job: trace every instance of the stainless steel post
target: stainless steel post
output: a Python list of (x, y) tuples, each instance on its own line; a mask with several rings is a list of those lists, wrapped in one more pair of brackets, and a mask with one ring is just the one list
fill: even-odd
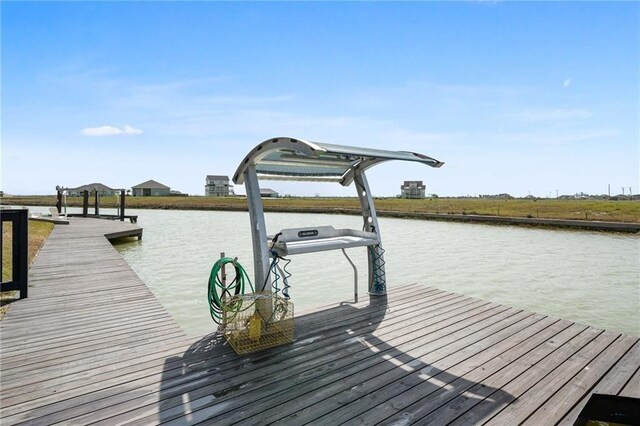
[(245, 176), (245, 185), (251, 225), (254, 263), (254, 283), (256, 291), (270, 291), (271, 286), (266, 284), (266, 278), (268, 274), (269, 259), (263, 207), (258, 180), (254, 166), (250, 166), (246, 169)]
[[(251, 226), (254, 264), (254, 286), (256, 292), (267, 293), (271, 293), (271, 282), (269, 278), (269, 254), (267, 244), (267, 237), (263, 206), (255, 167), (252, 165), (245, 170), (245, 186)], [(272, 308), (270, 297), (268, 300), (257, 300), (256, 305), (258, 312), (265, 320), (271, 318)]]
[[(373, 199), (369, 187), (367, 179), (364, 172), (356, 172), (354, 176), (354, 181), (361, 207), (364, 223), (364, 231), (377, 233), (381, 241), (380, 231)], [(377, 245), (368, 247), (368, 268), (369, 272), (368, 287), (369, 294), (374, 295), (386, 295), (386, 277), (382, 244)]]

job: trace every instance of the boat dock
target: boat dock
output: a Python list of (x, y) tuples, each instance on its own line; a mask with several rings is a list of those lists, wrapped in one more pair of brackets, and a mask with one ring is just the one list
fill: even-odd
[(176, 323), (110, 243), (109, 239), (126, 236), (142, 237), (142, 228), (130, 223), (72, 217), (68, 226), (56, 226), (31, 268), (29, 298), (12, 303), (0, 326), (1, 337), (0, 362), (0, 419), (3, 425), (96, 424), (274, 424), (419, 424), (572, 425), (592, 393), (640, 398), (640, 338), (418, 285), (390, 286), (389, 294), (354, 304), (328, 305), (308, 313), (296, 313), (296, 342), (246, 356), (237, 356), (217, 333), (191, 338)]

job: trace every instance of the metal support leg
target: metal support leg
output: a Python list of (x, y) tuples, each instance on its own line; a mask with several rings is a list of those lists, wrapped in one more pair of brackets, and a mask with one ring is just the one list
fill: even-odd
[[(386, 295), (386, 276), (384, 264), (384, 251), (380, 242), (380, 244), (368, 248), (368, 261), (369, 269), (368, 290), (371, 295)], [(380, 231), (374, 204), (373, 200), (365, 174), (363, 173), (355, 173), (354, 180), (363, 215), (365, 231), (377, 233), (380, 238)]]
[(256, 291), (270, 291), (271, 287), (270, 283), (265, 282), (268, 273), (269, 261), (269, 255), (267, 247), (267, 237), (262, 200), (260, 194), (260, 190), (254, 166), (249, 166), (245, 172), (245, 185), (251, 226), (254, 263), (254, 283)]
[[(269, 255), (267, 245), (267, 237), (262, 200), (260, 194), (260, 190), (256, 172), (254, 166), (249, 166), (245, 172), (245, 186), (251, 226), (254, 264), (254, 284), (256, 292), (262, 292), (271, 293), (272, 288), (269, 276)], [(267, 300), (257, 300), (256, 305), (257, 309), (262, 318), (271, 318), (272, 310), (271, 298)]]
[(355, 265), (347, 254), (345, 250), (346, 249), (341, 249), (344, 255), (348, 261), (351, 265), (354, 271), (354, 303), (358, 303), (358, 274), (356, 265)]

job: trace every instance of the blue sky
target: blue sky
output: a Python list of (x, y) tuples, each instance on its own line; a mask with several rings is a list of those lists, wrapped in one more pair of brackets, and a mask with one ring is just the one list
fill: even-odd
[[(123, 189), (153, 178), (183, 193), (203, 194), (206, 174), (232, 174), (245, 154), (259, 142), (278, 135), (323, 142), (422, 152), (447, 163), (441, 169), (391, 162), (373, 168), (368, 176), (375, 195), (397, 195), (402, 180), (425, 180), (429, 194), (452, 195), (510, 193), (517, 196), (607, 192), (610, 183), (614, 194), (631, 186), (634, 193), (639, 192), (640, 7), (638, 2), (567, 3), (473, 2), (439, 3), (251, 3), (183, 2), (111, 3), (59, 2), (43, 3), (2, 2), (2, 190), (14, 194), (51, 194), (57, 184), (70, 187), (96, 182)], [(261, 183), (280, 192), (301, 195), (353, 195), (353, 189), (329, 184), (303, 184), (265, 181)]]

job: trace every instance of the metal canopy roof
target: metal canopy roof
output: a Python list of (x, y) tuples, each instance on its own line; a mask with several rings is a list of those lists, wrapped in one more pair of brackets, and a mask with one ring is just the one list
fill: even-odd
[(393, 151), (355, 147), (313, 142), (285, 137), (280, 137), (267, 140), (256, 146), (244, 159), (235, 172), (233, 182), (241, 185), (244, 181), (244, 172), (249, 165), (254, 165), (259, 179), (337, 182), (345, 186), (351, 185), (356, 171), (362, 172), (376, 164), (390, 160), (399, 160), (419, 162), (436, 168), (441, 167), (444, 163), (422, 154), (403, 151)]

